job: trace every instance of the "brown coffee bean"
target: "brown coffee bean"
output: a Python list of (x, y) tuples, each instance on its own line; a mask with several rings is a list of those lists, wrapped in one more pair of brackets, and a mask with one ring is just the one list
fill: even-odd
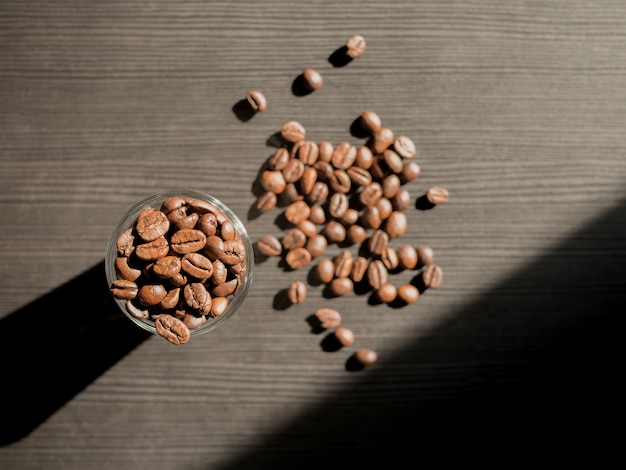
[(308, 219), (310, 214), (310, 208), (308, 204), (304, 201), (295, 201), (288, 206), (285, 210), (284, 214), (286, 219), (292, 224), (296, 225), (303, 221)]
[(393, 285), (389, 283), (385, 283), (379, 287), (376, 291), (376, 297), (380, 302), (387, 303), (394, 301), (397, 295), (397, 288)]
[(366, 206), (363, 210), (361, 214), (361, 222), (364, 228), (369, 229), (377, 229), (381, 227), (382, 221), (378, 207), (375, 205), (370, 206)]
[(282, 138), (288, 142), (294, 143), (305, 139), (306, 135), (306, 131), (303, 125), (297, 121), (291, 120), (284, 123), (280, 131)]
[(405, 245), (400, 247), (397, 251), (398, 259), (398, 264), (400, 268), (407, 269), (413, 269), (417, 266), (418, 260), (418, 252), (413, 246), (409, 245)]
[(391, 198), (395, 196), (400, 188), (401, 184), (401, 180), (397, 174), (391, 174), (386, 176), (383, 180), (381, 184), (383, 191), (383, 197), (387, 198)]
[(351, 244), (359, 244), (363, 242), (367, 239), (367, 233), (366, 229), (362, 226), (354, 224), (348, 227), (346, 231), (346, 240)]
[(406, 159), (415, 157), (417, 153), (415, 145), (412, 139), (404, 135), (400, 135), (395, 138), (393, 145), (394, 150), (398, 153), (401, 157)]
[(296, 201), (303, 200), (304, 196), (299, 192), (298, 188), (295, 183), (287, 183), (284, 190), (280, 195), (280, 199), (282, 203), (288, 205)]
[(313, 141), (307, 140), (302, 140), (293, 144), (290, 155), (291, 155), (291, 158), (295, 158), (300, 160), (306, 165), (310, 166), (314, 164), (317, 160), (319, 155), (319, 148), (317, 143)]
[(167, 255), (170, 249), (170, 245), (165, 237), (162, 237), (150, 242), (142, 244), (136, 246), (134, 253), (140, 260), (145, 261), (154, 261)]
[(140, 307), (136, 305), (133, 301), (129, 299), (130, 300), (126, 300), (125, 305), (126, 311), (132, 316), (140, 320), (147, 320), (149, 317), (149, 309)]
[(164, 314), (158, 317), (155, 321), (155, 325), (157, 333), (171, 343), (177, 345), (181, 345), (187, 343), (190, 338), (190, 332), (188, 327), (180, 320), (170, 315)]
[[(266, 191), (260, 195), (257, 199), (256, 206), (257, 210), (264, 212), (267, 212), (271, 210), (276, 207), (277, 203), (277, 196), (275, 192), (270, 191)], [(198, 227), (198, 228), (204, 232), (202, 228)], [(208, 236), (209, 234), (204, 233)]]
[(185, 302), (189, 307), (204, 314), (210, 311), (212, 299), (204, 284), (199, 282), (187, 284), (184, 288), (183, 293)]
[(225, 219), (225, 215), (219, 212), (217, 212), (215, 207), (210, 203), (206, 201), (195, 198), (189, 197), (185, 199), (185, 203), (191, 210), (200, 213), (198, 214), (213, 213), (218, 217), (218, 222), (221, 222), (220, 218)]
[[(216, 215), (212, 213), (204, 213), (198, 221), (196, 228), (204, 233), (207, 237), (215, 235), (217, 232), (219, 223), (218, 223)], [(275, 193), (267, 192), (268, 195), (272, 195), (275, 202), (276, 198)]]
[(400, 178), (403, 184), (413, 181), (419, 177), (421, 173), (421, 169), (418, 163), (412, 160), (404, 162), (403, 168), (400, 174)]
[(397, 238), (405, 234), (407, 229), (408, 222), (406, 216), (404, 212), (398, 211), (393, 211), (389, 217), (386, 220), (383, 226), (383, 230), (388, 234), (389, 239)]
[(342, 320), (341, 315), (337, 310), (330, 308), (323, 307), (316, 310), (314, 315), (317, 321), (319, 327), (326, 329), (331, 328), (336, 328), (340, 325)]
[(418, 258), (418, 263), (422, 266), (432, 264), (434, 260), (434, 251), (430, 246), (422, 245), (417, 248)]
[(133, 228), (129, 228), (122, 232), (116, 241), (116, 245), (117, 251), (120, 256), (128, 257), (132, 254), (135, 249), (133, 230)]
[(302, 176), (299, 181), (300, 193), (305, 196), (310, 194), (312, 190), (314, 185), (317, 181), (318, 175), (317, 170), (313, 167), (307, 167), (304, 171)]
[(305, 266), (310, 262), (312, 258), (310, 252), (303, 247), (290, 249), (284, 258), (289, 267), (293, 269), (299, 269)]
[(349, 250), (342, 250), (338, 255), (334, 257), (333, 262), (335, 269), (334, 276), (338, 278), (348, 277), (352, 271), (354, 261), (354, 257)]
[(405, 304), (411, 304), (416, 302), (419, 298), (419, 291), (416, 287), (411, 284), (405, 284), (398, 287), (397, 292), (397, 298)]
[(391, 201), (385, 197), (381, 197), (376, 203), (375, 207), (379, 210), (379, 215), (380, 213), (381, 220), (386, 220), (391, 215), (393, 211), (393, 207)]
[(181, 218), (175, 222), (174, 227), (175, 230), (188, 229), (193, 229), (196, 225), (200, 217), (197, 212), (193, 212)]
[(310, 68), (305, 68), (301, 75), (304, 86), (309, 90), (312, 91), (316, 90), (322, 87), (323, 83), (323, 79), (320, 73), (314, 69)]
[(377, 260), (372, 260), (369, 264), (366, 272), (366, 276), (368, 283), (372, 288), (377, 289), (384, 284), (386, 284), (388, 279), (388, 273), (387, 269), (384, 265), (381, 260), (375, 259)]
[(297, 182), (301, 178), (304, 173), (305, 167), (303, 161), (295, 158), (291, 158), (283, 170), (281, 170), (285, 180), (288, 183), (293, 183)]
[(373, 111), (367, 110), (362, 113), (359, 118), (359, 124), (363, 130), (369, 133), (374, 133), (379, 131), (382, 127), (382, 121), (379, 115)]
[(370, 206), (375, 205), (378, 200), (383, 196), (383, 190), (381, 185), (377, 182), (372, 182), (363, 188), (359, 193), (358, 197), (360, 202), (365, 206)]
[(276, 194), (279, 194), (283, 192), (287, 183), (283, 174), (281, 170), (264, 170), (260, 176), (259, 182), (263, 189), (267, 191), (270, 191)]
[(213, 266), (211, 260), (205, 256), (199, 253), (189, 253), (184, 255), (180, 263), (181, 268), (189, 275), (197, 279), (206, 280), (210, 278), (213, 274)]
[(257, 248), (260, 253), (266, 256), (280, 256), (282, 252), (282, 247), (281, 243), (274, 235), (266, 234), (261, 237), (257, 242)]
[(225, 297), (213, 297), (210, 314), (211, 317), (218, 317), (224, 314), (229, 304), (229, 300)]
[(289, 301), (293, 304), (297, 304), (301, 303), (306, 299), (307, 293), (307, 288), (303, 281), (298, 280), (294, 281), (289, 285), (287, 293)]
[(315, 224), (319, 225), (323, 225), (326, 221), (326, 215), (325, 211), (323, 207), (319, 205), (314, 205), (310, 207), (310, 211), (309, 220)]
[(179, 304), (180, 300), (180, 288), (176, 287), (167, 292), (166, 296), (163, 298), (159, 304), (160, 307), (166, 310), (173, 309)]
[(376, 229), (372, 234), (368, 242), (368, 248), (371, 254), (376, 255), (380, 255), (384, 250), (388, 246), (389, 236), (386, 232), (380, 229)]
[(245, 245), (241, 239), (237, 239), (235, 240), (228, 240), (224, 242), (224, 251), (222, 255), (219, 259), (226, 265), (238, 265), (242, 263), (246, 260), (247, 255)]
[(319, 257), (326, 251), (328, 243), (326, 237), (320, 234), (316, 234), (311, 237), (307, 240), (305, 247), (309, 252), (313, 258)]
[(427, 200), (432, 204), (437, 205), (442, 204), (447, 202), (449, 198), (449, 194), (448, 190), (442, 187), (436, 186), (429, 188), (426, 194)]
[(332, 280), (329, 284), (329, 291), (332, 295), (337, 296), (342, 296), (347, 294), (353, 291), (353, 283), (351, 279), (347, 277), (343, 277), (341, 278), (336, 278)]
[(388, 149), (383, 152), (383, 160), (386, 166), (391, 172), (396, 173), (401, 173), (404, 167), (404, 162), (401, 156), (397, 154), (394, 150)]
[(232, 279), (215, 286), (211, 292), (212, 297), (227, 297), (235, 292), (239, 284), (239, 279), (236, 277)]
[(165, 235), (169, 231), (170, 223), (166, 215), (159, 210), (151, 208), (146, 208), (139, 213), (135, 227), (136, 232), (143, 241), (150, 242)]
[(331, 163), (336, 169), (340, 169), (345, 170), (351, 167), (356, 159), (356, 150), (355, 146), (345, 141), (338, 144), (335, 148), (331, 159)]
[(314, 274), (316, 279), (320, 282), (326, 284), (330, 283), (334, 277), (334, 273), (335, 269), (334, 264), (329, 258), (324, 258), (319, 260), (314, 269)]
[(168, 214), (171, 212), (184, 207), (186, 203), (185, 199), (181, 197), (177, 196), (173, 196), (166, 199), (162, 204), (160, 209), (163, 213)]
[(180, 254), (184, 254), (198, 251), (204, 248), (207, 241), (207, 237), (202, 231), (193, 229), (189, 230), (180, 230), (173, 233), (170, 239), (171, 243), (170, 245), (173, 252)]
[(215, 235), (214, 236), (206, 237), (205, 245), (202, 252), (212, 260), (221, 259), (224, 252), (224, 241), (219, 236)]
[(346, 42), (346, 55), (353, 59), (361, 57), (365, 53), (366, 47), (366, 43), (364, 37), (360, 35), (352, 35)]
[(329, 182), (332, 177), (334, 171), (334, 167), (328, 162), (318, 160), (313, 166), (317, 173), (317, 179), (320, 181)]
[(353, 165), (353, 166), (347, 169), (346, 171), (350, 177), (352, 182), (355, 187), (366, 186), (371, 183), (372, 179), (370, 172), (365, 169), (358, 166)]
[(196, 314), (186, 313), (182, 319), (182, 320), (185, 325), (189, 330), (193, 330), (198, 328), (207, 322), (208, 320), (207, 316), (200, 314)]
[(383, 127), (374, 132), (368, 144), (374, 153), (375, 154), (382, 154), (391, 145), (394, 140), (394, 133), (388, 128)]
[(391, 246), (387, 246), (380, 255), (380, 259), (388, 270), (388, 271), (392, 271), (399, 267), (399, 258), (395, 249)]
[(374, 156), (372, 150), (367, 145), (363, 145), (357, 148), (357, 153), (354, 165), (361, 168), (366, 170), (370, 169), (372, 165), (374, 160)]
[(343, 193), (334, 193), (330, 198), (328, 206), (328, 210), (330, 215), (335, 218), (339, 218), (343, 216), (348, 209), (350, 203), (348, 197)]
[(213, 274), (211, 278), (212, 282), (216, 285), (219, 285), (227, 281), (226, 280), (228, 275), (228, 269), (224, 263), (218, 259), (217, 259), (212, 262), (213, 270)]
[(327, 141), (322, 141), (318, 143), (319, 156), (318, 154), (318, 161), (325, 162), (330, 162), (334, 151), (334, 147), (331, 142)]
[(378, 358), (377, 354), (374, 350), (366, 348), (361, 348), (354, 353), (354, 357), (357, 362), (363, 366), (366, 367), (370, 366), (377, 362)]
[(219, 236), (225, 241), (227, 241), (235, 239), (237, 232), (233, 224), (230, 221), (226, 220), (221, 222), (219, 226)]
[(336, 192), (343, 193), (347, 193), (351, 190), (352, 183), (350, 178), (346, 171), (341, 169), (336, 169), (333, 173), (329, 181), (329, 185), (332, 190)]
[(166, 279), (170, 278), (174, 276), (180, 272), (181, 268), (181, 259), (177, 256), (172, 255), (170, 256), (166, 256), (155, 261), (152, 266), (152, 270), (158, 277)]
[(369, 171), (372, 176), (372, 181), (381, 181), (391, 172), (384, 161), (384, 157), (381, 153), (381, 155), (376, 155), (373, 160), (371, 167), (370, 166)]
[(188, 280), (188, 278), (181, 272), (179, 272), (179, 273), (168, 279), (169, 283), (176, 287), (182, 287), (187, 284)]
[(318, 226), (312, 222), (308, 219), (303, 221), (296, 225), (296, 227), (300, 229), (305, 234), (307, 238), (310, 238), (317, 234)]
[(346, 229), (341, 223), (337, 221), (331, 220), (326, 224), (321, 233), (326, 237), (329, 243), (339, 243), (343, 242), (346, 238)]
[(347, 227), (349, 227), (357, 223), (359, 219), (360, 215), (358, 210), (352, 208), (348, 208), (339, 219), (340, 222)]
[(257, 90), (251, 90), (247, 92), (246, 99), (251, 109), (255, 111), (262, 112), (267, 109), (267, 100), (263, 93)]
[(410, 192), (406, 189), (403, 188), (398, 190), (396, 194), (391, 200), (393, 210), (403, 211), (407, 209), (411, 206), (411, 197)]
[(351, 329), (344, 327), (340, 326), (334, 331), (334, 335), (339, 343), (343, 346), (350, 346), (354, 343), (355, 339), (355, 335)]
[(147, 284), (140, 287), (137, 294), (137, 300), (142, 304), (146, 306), (150, 306), (159, 304), (167, 294), (167, 290), (165, 288), (162, 284)]
[(422, 278), (423, 282), (426, 287), (435, 289), (440, 287), (442, 282), (443, 274), (441, 267), (433, 263), (426, 266), (425, 270), (422, 273)]
[(313, 186), (309, 194), (308, 195), (307, 200), (311, 205), (324, 203), (327, 199), (329, 194), (329, 188), (327, 184), (321, 181), (317, 181)]
[(369, 263), (368, 259), (362, 256), (359, 256), (354, 259), (351, 272), (349, 276), (354, 283), (359, 283), (364, 279)]
[(123, 300), (130, 300), (136, 298), (138, 294), (138, 285), (134, 282), (129, 280), (121, 279), (113, 281), (111, 288), (111, 292), (114, 297)]
[(131, 281), (135, 281), (141, 276), (142, 272), (141, 270), (131, 266), (129, 258), (124, 256), (118, 256), (115, 261), (115, 268), (118, 278)]
[(280, 147), (268, 158), (267, 165), (269, 170), (280, 170), (284, 169), (291, 157), (289, 151), (284, 147)]
[(300, 229), (296, 227), (287, 230), (282, 238), (282, 245), (285, 250), (291, 250), (296, 248), (300, 248), (305, 246), (307, 239), (306, 234)]

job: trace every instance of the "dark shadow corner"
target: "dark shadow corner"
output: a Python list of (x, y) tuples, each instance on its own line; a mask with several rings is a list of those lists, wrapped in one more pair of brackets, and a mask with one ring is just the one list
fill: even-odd
[(332, 66), (337, 67), (342, 67), (348, 65), (352, 61), (351, 57), (347, 55), (348, 47), (345, 45), (335, 50), (328, 58), (328, 61)]
[(253, 118), (256, 113), (256, 111), (251, 107), (249, 103), (246, 99), (243, 99), (238, 101), (233, 105), (232, 110), (236, 117), (242, 122), (246, 122)]

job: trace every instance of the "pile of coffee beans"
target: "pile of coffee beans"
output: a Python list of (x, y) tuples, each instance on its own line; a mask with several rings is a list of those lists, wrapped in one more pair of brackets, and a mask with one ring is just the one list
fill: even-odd
[(200, 327), (212, 318), (225, 314), (232, 296), (242, 284), (247, 272), (246, 261), (248, 254), (240, 233), (224, 213), (211, 203), (195, 198), (174, 196), (165, 200), (159, 209), (149, 207), (140, 211), (132, 227), (123, 231), (117, 240), (117, 256), (115, 263), (117, 278), (110, 287), (114, 297), (124, 301), (127, 312), (139, 320), (153, 323), (157, 333), (171, 343), (179, 345), (190, 341), (190, 331)]

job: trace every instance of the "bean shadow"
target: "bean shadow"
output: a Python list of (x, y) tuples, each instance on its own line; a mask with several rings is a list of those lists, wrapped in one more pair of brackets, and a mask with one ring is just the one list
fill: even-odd
[(236, 117), (242, 122), (246, 122), (250, 120), (254, 117), (257, 112), (251, 107), (249, 102), (245, 99), (241, 99), (233, 105), (232, 110)]
[(344, 45), (332, 52), (328, 58), (328, 62), (335, 67), (343, 67), (349, 64), (353, 59), (347, 55), (348, 47)]
[(70, 281), (0, 320), (0, 374), (4, 379), (0, 389), (0, 402), (10, 407), (11, 412), (4, 415), (0, 423), (0, 445), (5, 445), (18, 441), (29, 434), (60, 408), (150, 336), (127, 319), (118, 308), (109, 292), (102, 261)]
[[(621, 456), (621, 433), (613, 431), (624, 419), (625, 388), (621, 379), (626, 348), (623, 333), (626, 321), (622, 311), (626, 301), (626, 200), (620, 206), (606, 212), (551, 250), (544, 253), (470, 303), (459, 308), (425, 336), (403, 345), (393, 357), (379, 357), (379, 363), (358, 373), (349, 387), (329, 394), (324, 400), (304, 411), (288, 425), (219, 469), (326, 468), (330, 461), (334, 468), (369, 467), (372, 462), (403, 461), (444, 468), (449, 464), (476, 462), (490, 467), (553, 462), (561, 467), (587, 458), (597, 468)], [(352, 355), (345, 363), (346, 370), (356, 372), (359, 368)]]

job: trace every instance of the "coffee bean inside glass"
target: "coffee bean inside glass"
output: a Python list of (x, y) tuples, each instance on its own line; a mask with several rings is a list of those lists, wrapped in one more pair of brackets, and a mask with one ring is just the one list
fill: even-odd
[(230, 318), (242, 304), (252, 283), (254, 262), (253, 247), (245, 226), (234, 212), (216, 198), (203, 192), (188, 190), (171, 190), (150, 195), (132, 206), (117, 225), (108, 243), (105, 261), (106, 278), (112, 295), (122, 312), (138, 326), (177, 345), (185, 344), (195, 335), (212, 331)]

